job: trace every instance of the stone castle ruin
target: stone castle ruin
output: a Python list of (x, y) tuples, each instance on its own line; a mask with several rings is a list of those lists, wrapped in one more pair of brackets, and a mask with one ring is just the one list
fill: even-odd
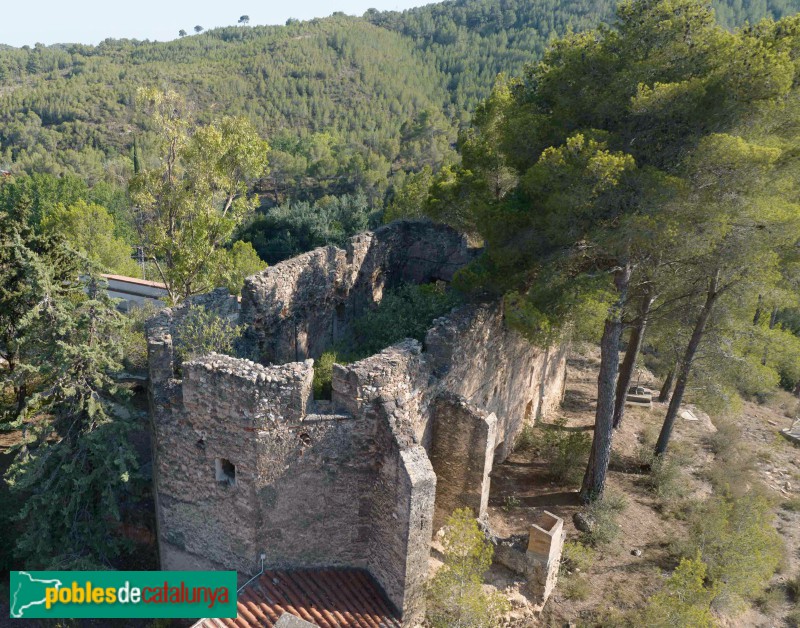
[[(329, 245), (283, 262), (247, 279), (240, 301), (221, 290), (194, 300), (246, 326), (243, 344), (252, 361), (212, 353), (180, 364), (173, 345), (176, 326), (187, 308), (164, 309), (148, 326), (151, 409), (154, 434), (154, 473), (161, 569), (236, 569), (244, 580), (264, 565), (277, 569), (354, 568), (367, 571), (408, 626), (424, 614), (424, 591), (432, 536), (454, 510), (466, 506), (485, 519), (492, 466), (506, 458), (523, 426), (550, 412), (562, 399), (566, 360), (561, 347), (537, 348), (504, 325), (501, 305), (463, 305), (433, 323), (422, 344), (409, 338), (357, 363), (334, 366), (331, 401), (312, 399), (313, 359), (345, 337), (353, 320), (380, 301), (384, 291), (404, 283), (446, 282), (475, 255), (463, 237), (450, 228), (425, 222), (400, 221), (352, 238), (343, 250)], [(548, 519), (541, 529), (552, 536), (557, 526)], [(532, 548), (546, 557), (550, 549)]]

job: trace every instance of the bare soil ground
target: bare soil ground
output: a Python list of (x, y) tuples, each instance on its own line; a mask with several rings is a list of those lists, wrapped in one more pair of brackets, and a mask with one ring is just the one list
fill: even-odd
[[(622, 615), (644, 605), (677, 564), (673, 544), (688, 535), (688, 525), (678, 506), (665, 506), (646, 485), (646, 468), (641, 467), (643, 441), (651, 441), (656, 436), (667, 407), (656, 402), (651, 409), (629, 406), (622, 426), (614, 435), (612, 460), (606, 491), (623, 497), (627, 505), (618, 519), (620, 529), (616, 541), (597, 550), (594, 562), (586, 572), (564, 575), (541, 613), (534, 612), (519, 577), (502, 567), (493, 567), (486, 580), (507, 594), (514, 608), (505, 623), (515, 626), (614, 626)], [(763, 481), (778, 503), (776, 525), (785, 542), (785, 563), (768, 586), (779, 590), (782, 582), (800, 575), (800, 513), (780, 508), (781, 502), (800, 497), (800, 450), (779, 435), (780, 430), (789, 426), (798, 409), (798, 400), (787, 393), (778, 393), (764, 405), (747, 402), (735, 422), (741, 433), (744, 450), (752, 453), (756, 477)], [(563, 518), (568, 541), (580, 539), (571, 517), (581, 509), (576, 485), (559, 485), (548, 479), (546, 464), (530, 450), (515, 452), (493, 472), (488, 516), (493, 530), (501, 536), (526, 532), (538, 513), (545, 509)], [(681, 462), (686, 499), (702, 499), (711, 494), (711, 486), (704, 474), (715, 459), (705, 440), (717, 430), (707, 415), (693, 408), (697, 421), (678, 418), (670, 450)], [(596, 351), (589, 350), (583, 355), (574, 354), (568, 362), (567, 388), (561, 411), (569, 429), (584, 430), (591, 436), (596, 399), (596, 382), (599, 360)], [(717, 618), (721, 626), (786, 627), (785, 618), (794, 608), (784, 596), (776, 596), (772, 604), (749, 608), (733, 616), (720, 613)], [(640, 384), (656, 389), (660, 383), (644, 376)], [(548, 423), (558, 417), (548, 417)]]

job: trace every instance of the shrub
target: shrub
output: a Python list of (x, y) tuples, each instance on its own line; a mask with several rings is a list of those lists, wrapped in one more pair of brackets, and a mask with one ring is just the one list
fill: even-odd
[(787, 626), (790, 628), (800, 628), (800, 609), (798, 609), (790, 612), (785, 618)]
[(650, 472), (646, 479), (645, 485), (661, 500), (665, 502), (674, 500), (685, 496), (686, 492), (686, 480), (676, 459), (670, 455), (666, 454), (654, 458), (650, 466)]
[(566, 429), (566, 418), (559, 417), (552, 426), (545, 427), (542, 431), (542, 436), (537, 446), (538, 453), (548, 466), (548, 473), (555, 481), (569, 483), (578, 483), (582, 477), (591, 445), (591, 439), (585, 432)]
[(241, 231), (240, 239), (252, 244), (259, 257), (271, 265), (315, 248), (331, 244), (343, 247), (349, 237), (378, 224), (377, 217), (370, 208), (368, 199), (365, 194), (359, 192), (352, 195), (343, 195), (338, 197), (326, 196), (314, 202), (302, 201), (291, 201), (270, 209)]
[(789, 579), (786, 583), (786, 592), (791, 601), (800, 604), (800, 573), (795, 578)]
[(654, 457), (654, 448), (658, 434), (657, 430), (652, 426), (646, 426), (638, 436), (638, 445), (635, 451), (634, 456), (637, 463), (644, 468), (648, 468), (652, 465)]
[(124, 319), (127, 326), (126, 333), (120, 335), (123, 347), (123, 364), (126, 369), (133, 371), (141, 371), (147, 369), (147, 343), (145, 333), (145, 323), (157, 313), (158, 309), (152, 302), (145, 302), (140, 305), (131, 308)]
[(741, 439), (741, 428), (734, 422), (728, 419), (718, 419), (715, 423), (717, 431), (705, 438), (705, 443), (711, 452), (718, 456), (727, 457), (734, 451)]
[(641, 618), (640, 613), (625, 612), (618, 608), (610, 607), (605, 608), (589, 610), (582, 612), (581, 615), (585, 614), (586, 622), (579, 625), (584, 626), (591, 626), (594, 628), (640, 628), (641, 624)]
[(783, 502), (781, 505), (782, 509), (792, 512), (800, 512), (800, 498), (793, 498)]
[(593, 565), (595, 558), (595, 550), (591, 547), (578, 542), (570, 541), (566, 541), (563, 546), (561, 562), (560, 568), (562, 572), (582, 571), (586, 571)]
[(525, 424), (523, 427), (514, 444), (514, 451), (524, 451), (533, 449), (537, 442), (536, 428), (531, 424)]
[(708, 578), (717, 586), (717, 597), (715, 603), (737, 607), (743, 598), (752, 598), (759, 594), (781, 563), (783, 550), (781, 539), (774, 527), (772, 504), (762, 495), (752, 491), (738, 497), (726, 492), (710, 499), (695, 510), (691, 518), (691, 534), (688, 544), (683, 553), (687, 556), (701, 555), (708, 568)]
[(565, 598), (569, 600), (580, 601), (587, 599), (591, 591), (591, 586), (589, 581), (581, 574), (575, 574), (562, 578), (560, 587)]
[(324, 353), (314, 362), (313, 394), (315, 399), (331, 399), (332, 395), (332, 378), (333, 364), (339, 361), (336, 352), (330, 351)]
[(778, 610), (782, 607), (785, 602), (786, 597), (783, 590), (777, 587), (770, 587), (755, 598), (754, 601), (759, 610), (766, 615), (775, 615)]
[(706, 470), (705, 475), (712, 485), (715, 491), (719, 493), (730, 493), (739, 495), (747, 492), (752, 485), (761, 483), (754, 473), (756, 466), (755, 458), (751, 450), (747, 450), (740, 445), (728, 451), (725, 457), (717, 456), (714, 464)]
[(715, 492), (731, 492), (737, 494), (746, 492), (754, 483), (758, 483), (759, 479), (754, 475), (753, 460), (750, 456), (744, 458), (736, 461), (732, 461), (729, 465), (713, 465), (703, 473), (711, 484)]
[(372, 355), (405, 338), (412, 338), (422, 342), (434, 319), (448, 313), (459, 301), (457, 295), (442, 284), (428, 284), (422, 285), (406, 284), (386, 293), (378, 306), (353, 321), (352, 328), (352, 355), (346, 356), (353, 360)]
[(644, 612), (642, 624), (651, 628), (673, 628), (677, 626), (691, 626), (695, 628), (711, 628), (714, 624), (710, 606), (715, 591), (705, 586), (707, 567), (697, 554), (693, 559), (683, 558), (677, 568), (666, 582), (663, 589), (651, 597)]
[(448, 628), (454, 626), (466, 628), (493, 628), (499, 624), (499, 618), (510, 608), (507, 600), (497, 592), (491, 593), (484, 591), (481, 578), (491, 565), (493, 549), (480, 530), (470, 509), (459, 509), (448, 519), (444, 539), (444, 565), (428, 583), (427, 592), (428, 605), (427, 616), (433, 628)]
[(268, 266), (260, 258), (250, 242), (239, 240), (234, 242), (230, 249), (223, 258), (222, 267), (215, 283), (227, 287), (230, 293), (235, 295), (241, 293), (246, 278), (264, 270)]
[(213, 352), (229, 355), (233, 353), (234, 345), (241, 335), (243, 328), (211, 311), (207, 311), (204, 306), (191, 305), (177, 326), (175, 337), (175, 348), (181, 362)]
[(583, 534), (583, 538), (586, 543), (596, 547), (606, 545), (613, 541), (619, 534), (618, 516), (622, 513), (627, 506), (627, 502), (621, 494), (607, 492), (603, 498), (592, 503), (587, 510), (587, 515), (593, 522), (592, 530)]

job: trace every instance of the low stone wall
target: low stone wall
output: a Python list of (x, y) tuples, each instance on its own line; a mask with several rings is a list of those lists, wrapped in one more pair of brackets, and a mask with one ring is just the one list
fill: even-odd
[(528, 592), (537, 607), (541, 609), (555, 587), (559, 571), (565, 536), (562, 519), (547, 511), (542, 511), (530, 529), (528, 535), (516, 535), (506, 538), (489, 537), (494, 546), (494, 561), (526, 577)]

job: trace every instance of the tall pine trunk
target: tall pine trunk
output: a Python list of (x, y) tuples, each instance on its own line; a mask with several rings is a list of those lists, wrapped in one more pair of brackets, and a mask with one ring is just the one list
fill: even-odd
[[(771, 332), (777, 324), (778, 308), (777, 306), (773, 308), (770, 318), (768, 327)], [(764, 350), (761, 362), (762, 366), (766, 366), (769, 354), (770, 344), (769, 339), (765, 344)]]
[(754, 326), (759, 324), (762, 311), (763, 295), (759, 294), (758, 297), (757, 305), (753, 320), (753, 324)]
[(631, 334), (624, 358), (620, 369), (616, 387), (613, 421), (614, 430), (619, 428), (624, 417), (627, 392), (631, 382), (636, 363), (643, 341), (650, 309), (655, 299), (651, 294), (649, 287), (645, 287), (645, 291), (640, 302), (637, 318), (631, 330)]
[(670, 369), (660, 390), (658, 401), (662, 403), (666, 401), (670, 398), (675, 376), (675, 373), (679, 366), (678, 362), (672, 369)]
[(691, 369), (692, 362), (705, 332), (705, 328), (714, 306), (721, 292), (719, 286), (720, 272), (716, 271), (714, 275), (710, 280), (705, 302), (697, 319), (690, 339), (679, 367), (675, 387), (655, 449), (655, 454), (659, 456), (665, 453), (670, 439), (675, 420), (683, 398)]
[(619, 346), (623, 328), (622, 315), (632, 271), (631, 264), (627, 264), (615, 272), (614, 281), (618, 297), (614, 305), (610, 308), (605, 324), (601, 344), (601, 360), (598, 378), (598, 390), (593, 442), (580, 494), (581, 500), (585, 503), (602, 498), (610, 458), (613, 423), (615, 387), (619, 369)]

